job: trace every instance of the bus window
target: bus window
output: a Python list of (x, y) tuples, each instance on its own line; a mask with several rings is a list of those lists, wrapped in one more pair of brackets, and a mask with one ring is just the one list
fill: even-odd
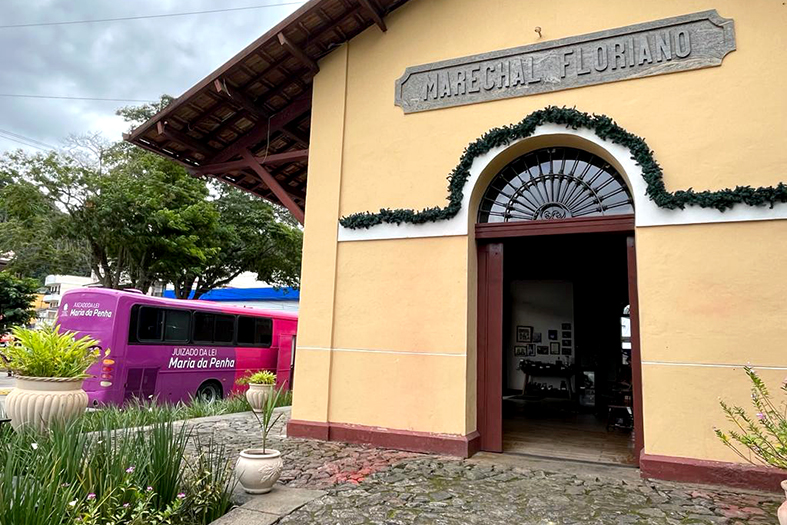
[(189, 333), (191, 314), (188, 310), (182, 310), (166, 309), (164, 336), (165, 342), (175, 342), (184, 343), (189, 341)]
[(194, 317), (193, 341), (199, 343), (232, 344), (234, 340), (235, 324), (235, 317), (230, 315), (222, 315), (210, 313), (195, 312)]
[(141, 307), (138, 317), (138, 322), (137, 337), (140, 342), (157, 342), (162, 340), (163, 327), (164, 321), (164, 313), (162, 309), (149, 307)]
[(238, 321), (238, 346), (270, 347), (272, 340), (272, 320), (268, 318), (263, 318), (239, 316)]
[(235, 317), (227, 315), (215, 315), (215, 328), (213, 341), (216, 343), (221, 343), (230, 344), (234, 341), (235, 321)]
[(195, 312), (194, 317), (193, 338), (194, 342), (207, 343), (213, 342), (213, 335), (215, 315), (210, 313)]

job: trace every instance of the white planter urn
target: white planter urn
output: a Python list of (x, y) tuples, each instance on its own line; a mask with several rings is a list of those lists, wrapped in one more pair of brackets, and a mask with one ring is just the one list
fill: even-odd
[(88, 404), (88, 397), (86, 392), (82, 390), (83, 378), (46, 378), (18, 376), (16, 386), (8, 395), (5, 402), (5, 412), (11, 420), (11, 425), (17, 430), (24, 426), (44, 430), (55, 420), (65, 420), (73, 418), (84, 412)]
[[(779, 507), (777, 514), (780, 525), (787, 525), (787, 500)], [(781, 481), (781, 487), (785, 493), (785, 497), (787, 498), (787, 480)]]
[(261, 412), (266, 399), (273, 391), (274, 385), (270, 384), (260, 384), (250, 383), (245, 395), (253, 411), (258, 413)]
[(274, 485), (281, 475), (283, 464), (280, 451), (268, 448), (264, 451), (260, 449), (245, 449), (241, 451), (235, 469), (235, 473), (245, 492), (252, 494), (262, 494), (270, 492)]

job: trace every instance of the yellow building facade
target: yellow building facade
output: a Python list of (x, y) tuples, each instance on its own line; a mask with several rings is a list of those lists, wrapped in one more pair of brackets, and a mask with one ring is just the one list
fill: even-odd
[[(787, 265), (787, 195), (783, 139), (787, 134), (787, 63), (779, 57), (786, 47), (787, 8), (780, 2), (729, 0), (646, 1), (496, 0), (382, 0), (354, 3), (312, 0), (125, 138), (180, 163), (196, 174), (208, 175), (286, 206), (304, 225), (303, 263), (290, 436), (341, 440), (467, 456), (479, 450), (561, 455), (561, 440), (533, 449), (554, 429), (543, 421), (558, 418), (582, 449), (613, 440), (611, 427), (626, 427), (627, 460), (648, 476), (764, 487), (777, 478), (745, 464), (714, 435), (714, 428), (728, 426), (718, 400), (747, 407), (751, 389), (743, 368), (750, 364), (774, 389), (787, 376), (787, 359), (780, 343), (787, 332), (787, 288), (780, 276)], [(546, 408), (525, 423), (531, 399), (551, 397), (575, 401), (574, 409)], [(596, 427), (584, 435), (578, 421), (592, 413)]]
[[(388, 16), (386, 34), (371, 28), (322, 60), (314, 91), (300, 319), (293, 420), (340, 428), (357, 426), (401, 432), (472, 439), (477, 429), (477, 243), (473, 233), (474, 213), (464, 232), (420, 224), (397, 236), (396, 226), (374, 226), (356, 236), (337, 225), (341, 216), (387, 208), (421, 209), (445, 205), (447, 179), (467, 145), (492, 128), (513, 124), (545, 106), (564, 106), (613, 118), (623, 128), (646, 139), (663, 171), (666, 189), (717, 190), (739, 186), (777, 186), (784, 178), (785, 152), (778, 144), (787, 133), (786, 63), (772, 58), (786, 43), (787, 11), (780, 3), (727, 1), (659, 2), (591, 2), (443, 0), (411, 2)], [(636, 217), (648, 207), (665, 216), (660, 220), (638, 222), (635, 230), (640, 323), (644, 455), (728, 462), (740, 460), (714, 436), (713, 427), (725, 425), (718, 398), (746, 406), (750, 388), (741, 367), (751, 363), (774, 386), (784, 380), (787, 363), (781, 342), (787, 305), (779, 276), (787, 263), (787, 215), (782, 204), (771, 209), (737, 204), (733, 211), (661, 210), (643, 195), (635, 195)], [(711, 9), (734, 22), (736, 47), (721, 66), (408, 114), (393, 103), (393, 84), (409, 66), (573, 36)], [(551, 126), (547, 134), (519, 141), (497, 154), (509, 158), (508, 149), (582, 143), (615, 161), (607, 144)], [(477, 208), (484, 176), (472, 193), (471, 207)]]

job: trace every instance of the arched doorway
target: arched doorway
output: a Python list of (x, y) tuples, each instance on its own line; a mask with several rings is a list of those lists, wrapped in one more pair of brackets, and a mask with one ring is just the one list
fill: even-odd
[[(519, 453), (614, 463), (635, 464), (643, 447), (633, 199), (625, 178), (608, 159), (579, 147), (556, 145), (531, 150), (517, 156), (491, 176), (478, 203), (475, 231), (478, 249), (477, 423), (482, 450)], [(624, 349), (620, 311), (630, 304), (630, 334), (626, 336), (630, 349)], [(606, 450), (593, 451), (594, 442)]]

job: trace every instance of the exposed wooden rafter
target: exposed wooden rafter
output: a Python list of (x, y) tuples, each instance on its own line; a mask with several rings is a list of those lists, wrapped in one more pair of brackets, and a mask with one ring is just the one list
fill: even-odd
[(251, 169), (261, 178), (263, 182), (275, 195), (278, 199), (290, 212), (293, 216), (300, 224), (304, 224), (304, 211), (292, 198), (273, 176), (260, 164), (256, 160), (253, 154), (246, 148), (241, 154), (243, 158), (248, 164)]
[(360, 4), (364, 7), (369, 15), (374, 21), (377, 26), (382, 30), (380, 31), (386, 32), (387, 28), (382, 15), (376, 6), (373, 5), (371, 0), (358, 0)]
[(319, 67), (315, 61), (310, 58), (307, 54), (291, 41), (281, 32), (277, 35), (280, 44), (292, 55), (308, 67), (311, 71), (315, 73), (319, 72)]
[[(262, 156), (254, 157), (256, 163), (262, 165), (274, 165), (293, 162), (306, 161), (308, 158), (308, 149), (296, 150)], [(215, 174), (244, 168), (249, 166), (248, 161), (244, 158), (239, 160), (200, 166), (198, 170), (203, 173), (208, 173)]]
[(157, 124), (157, 130), (159, 134), (164, 136), (169, 139), (180, 144), (193, 152), (198, 153), (208, 158), (209, 158), (215, 153), (208, 146), (200, 142), (196, 139), (186, 134), (167, 125), (166, 121), (159, 121)]
[(267, 121), (259, 121), (256, 126), (233, 143), (213, 157), (205, 162), (212, 164), (226, 161), (240, 154), (245, 150), (253, 146), (268, 136), (283, 128), (286, 124), (302, 115), (311, 108), (311, 93), (309, 92), (294, 100), (290, 105), (289, 105), (271, 117), (269, 126)]
[(260, 119), (268, 119), (269, 113), (259, 106), (250, 98), (245, 95), (240, 91), (232, 89), (231, 91), (226, 79), (214, 79), (214, 87), (217, 93), (229, 101), (238, 105), (249, 113)]
[[(305, 4), (146, 122), (124, 136), (129, 142), (181, 164), (191, 172), (234, 185), (259, 197), (288, 206), (264, 180), (258, 170), (264, 170), (279, 187), (278, 194), (286, 193), (300, 208), (301, 217), (305, 206), (308, 154), (311, 126), (309, 117), (313, 79), (319, 71), (319, 60), (376, 23), (382, 32), (386, 30), (385, 17), (408, 0), (307, 0)], [(251, 166), (243, 157), (247, 149), (256, 160)]]

